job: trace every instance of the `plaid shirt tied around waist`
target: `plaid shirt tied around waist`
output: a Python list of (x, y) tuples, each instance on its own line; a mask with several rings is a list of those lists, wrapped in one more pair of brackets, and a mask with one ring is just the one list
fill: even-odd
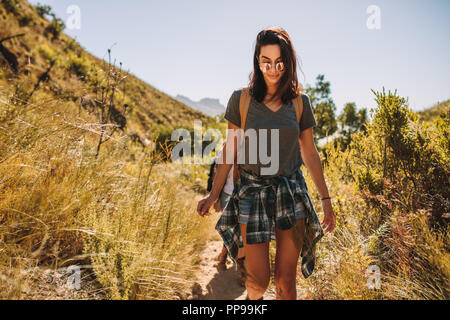
[(247, 228), (246, 240), (248, 244), (265, 243), (275, 239), (275, 226), (281, 230), (286, 230), (296, 226), (296, 210), (303, 210), (301, 206), (294, 205), (299, 202), (303, 203), (306, 216), (305, 221), (305, 231), (301, 253), (302, 261), (301, 268), (303, 276), (307, 278), (312, 274), (315, 264), (315, 248), (318, 241), (323, 237), (324, 233), (313, 204), (309, 196), (307, 186), (300, 166), (292, 176), (258, 177), (241, 169), (240, 179), (235, 182), (234, 190), (215, 227), (222, 238), (233, 260), (236, 261), (239, 247), (243, 247), (238, 217), (239, 211), (239, 199), (252, 199), (252, 203)]

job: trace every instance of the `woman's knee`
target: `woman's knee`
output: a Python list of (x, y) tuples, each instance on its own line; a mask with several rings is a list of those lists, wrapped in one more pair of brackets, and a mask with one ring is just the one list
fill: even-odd
[(266, 277), (267, 276), (257, 276), (251, 272), (247, 272), (249, 271), (247, 270), (246, 288), (251, 288), (261, 293), (264, 293), (267, 289), (269, 285), (270, 281), (270, 276)]
[(274, 278), (276, 287), (280, 289), (283, 292), (290, 292), (295, 289), (296, 285), (296, 274), (294, 273), (284, 273), (276, 272)]

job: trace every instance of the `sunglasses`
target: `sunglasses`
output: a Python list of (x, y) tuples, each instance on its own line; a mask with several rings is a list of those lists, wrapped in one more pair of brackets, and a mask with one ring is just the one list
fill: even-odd
[(283, 71), (285, 67), (283, 62), (279, 61), (281, 62), (272, 63), (268, 62), (259, 62), (259, 65), (261, 69), (261, 71), (265, 73), (272, 69), (272, 65), (275, 64), (274, 69), (279, 72)]

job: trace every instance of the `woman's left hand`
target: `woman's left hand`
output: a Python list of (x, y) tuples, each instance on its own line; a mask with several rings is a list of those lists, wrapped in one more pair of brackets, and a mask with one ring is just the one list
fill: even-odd
[(322, 200), (322, 204), (324, 212), (324, 218), (321, 224), (325, 232), (331, 232), (335, 229), (336, 219), (335, 214), (333, 210), (332, 204), (330, 199), (324, 199), (326, 200)]

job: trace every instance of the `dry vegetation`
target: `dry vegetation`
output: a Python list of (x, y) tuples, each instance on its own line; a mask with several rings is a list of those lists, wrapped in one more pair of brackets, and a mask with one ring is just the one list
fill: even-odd
[[(39, 298), (186, 299), (198, 266), (198, 256), (212, 228), (212, 220), (201, 220), (195, 212), (198, 197), (205, 191), (208, 165), (184, 165), (167, 161), (171, 146), (160, 144), (175, 127), (190, 127), (194, 119), (204, 120), (204, 125), (224, 130), (224, 126), (172, 99), (117, 67), (86, 53), (76, 42), (58, 31), (58, 21), (52, 22), (38, 15), (33, 7), (25, 1), (3, 0), (0, 9), (0, 39), (22, 34), (1, 44), (17, 57), (18, 70), (14, 70), (14, 61), (0, 56), (0, 299), (34, 299)], [(322, 240), (319, 246), (316, 272), (306, 280), (299, 276), (298, 283), (310, 299), (449, 299), (450, 256), (449, 251), (449, 123), (450, 113), (448, 101), (421, 118), (407, 107), (404, 99), (384, 90), (374, 93), (378, 106), (367, 132), (353, 133), (348, 149), (332, 142), (321, 149), (325, 174), (337, 217), (337, 230)], [(61, 289), (67, 276), (64, 271), (71, 265), (81, 266), (83, 274), (82, 293), (78, 294)], [(368, 290), (365, 275), (366, 269), (373, 264), (381, 269), (381, 289)], [(313, 199), (319, 198), (311, 179), (306, 173), (308, 186)], [(314, 200), (317, 211), (321, 214), (320, 201)]]
[[(200, 119), (212, 125), (217, 124), (214, 120), (181, 104), (122, 70), (110, 59), (103, 61), (87, 53), (74, 41), (62, 33), (46, 32), (52, 23), (37, 14), (32, 6), (24, 1), (3, 1), (0, 7), (0, 39), (24, 33), (1, 43), (16, 57), (18, 68), (13, 68), (14, 60), (1, 55), (0, 92), (0, 298), (53, 298), (174, 299), (187, 298), (194, 273), (198, 266), (197, 255), (212, 227), (195, 214), (196, 199), (204, 189), (202, 182), (206, 180), (207, 166), (194, 165), (188, 166), (165, 161), (170, 157), (170, 145), (164, 143), (173, 128), (182, 126), (190, 128), (193, 119)], [(82, 293), (76, 294), (63, 289), (69, 265), (82, 266)], [(45, 281), (49, 272), (54, 280)]]
[[(309, 280), (299, 279), (299, 285), (308, 289), (308, 298), (315, 299), (449, 299), (450, 277), (449, 216), (450, 121), (450, 108), (446, 107), (432, 122), (420, 123), (418, 116), (405, 105), (405, 99), (384, 91), (374, 93), (378, 104), (373, 121), (368, 127), (367, 135), (361, 132), (354, 134), (349, 148), (342, 153), (340, 146), (326, 145), (325, 174), (331, 195), (334, 195), (333, 205), (337, 216), (337, 227), (333, 234), (326, 235), (320, 246), (317, 270)], [(366, 269), (371, 265), (377, 265), (380, 269), (380, 289), (368, 289)], [(313, 185), (309, 176), (307, 185)], [(311, 193), (317, 198), (316, 190)], [(320, 212), (320, 200), (318, 206)]]
[(19, 274), (37, 267), (54, 270), (74, 264), (81, 265), (94, 271), (101, 286), (108, 289), (111, 298), (176, 298), (176, 293), (184, 292), (195, 269), (196, 255), (205, 240), (208, 228), (195, 214), (196, 198), (206, 177), (206, 167), (161, 162), (148, 146), (144, 148), (121, 136), (110, 138), (96, 157), (96, 151), (99, 134), (92, 127), (92, 123), (65, 110), (65, 105), (55, 101), (46, 101), (43, 105), (10, 103), (16, 98), (12, 95), (0, 97), (1, 120), (12, 119), (0, 122), (0, 211), (1, 291), (3, 298), (20, 298), (22, 290)]

